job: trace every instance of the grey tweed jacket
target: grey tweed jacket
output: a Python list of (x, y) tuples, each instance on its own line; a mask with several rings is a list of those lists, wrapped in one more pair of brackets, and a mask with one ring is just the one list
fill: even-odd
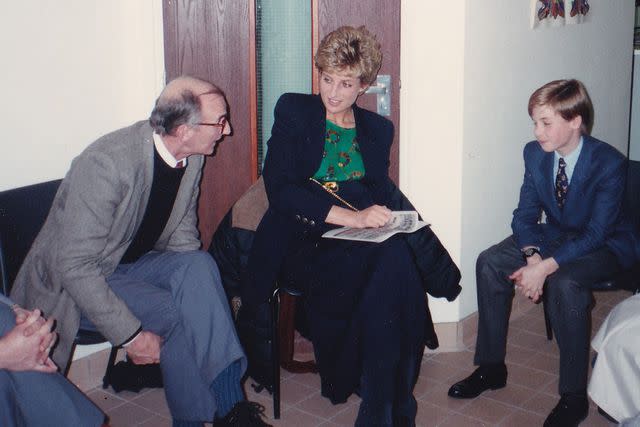
[[(154, 151), (152, 130), (147, 121), (142, 121), (101, 137), (82, 152), (73, 162), (56, 195), (50, 212), (43, 227), (30, 250), (16, 278), (11, 295), (16, 302), (27, 308), (40, 308), (46, 316), (56, 318), (59, 341), (52, 358), (63, 370), (69, 360), (74, 337), (79, 327), (81, 311), (112, 344), (119, 345), (133, 335), (141, 323), (130, 311), (124, 302), (112, 292), (105, 279), (114, 271), (128, 247), (143, 218), (153, 178)], [(154, 249), (178, 251), (195, 250), (200, 247), (196, 210), (203, 155), (190, 156), (169, 220)]]

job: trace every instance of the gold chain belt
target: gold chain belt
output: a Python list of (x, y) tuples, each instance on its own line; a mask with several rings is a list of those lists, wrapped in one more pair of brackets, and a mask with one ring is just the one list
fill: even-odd
[(336, 193), (339, 189), (339, 186), (337, 182), (331, 181), (325, 182), (324, 184), (312, 177), (308, 179), (321, 187), (335, 198), (341, 202), (353, 211), (358, 212), (359, 210), (352, 205)]

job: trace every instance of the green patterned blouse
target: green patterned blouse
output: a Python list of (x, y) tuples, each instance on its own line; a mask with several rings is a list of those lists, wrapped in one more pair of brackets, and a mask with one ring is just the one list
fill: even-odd
[(360, 180), (365, 174), (365, 170), (356, 136), (356, 128), (343, 128), (328, 120), (326, 122), (326, 131), (323, 157), (319, 168), (313, 177), (320, 181), (340, 181)]

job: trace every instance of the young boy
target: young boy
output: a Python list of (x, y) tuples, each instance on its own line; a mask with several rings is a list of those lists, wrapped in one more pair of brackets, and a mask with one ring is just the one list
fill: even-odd
[[(513, 215), (512, 225), (513, 235), (481, 253), (476, 265), (479, 324), (474, 363), (479, 366), (470, 376), (452, 386), (447, 394), (455, 398), (474, 398), (487, 389), (497, 389), (506, 386), (507, 372), (505, 364), (506, 340), (510, 308), (515, 288), (536, 303), (546, 291), (548, 313), (557, 341), (560, 354), (559, 386), (560, 400), (545, 421), (545, 426), (575, 426), (588, 415), (588, 402), (586, 394), (589, 352), (591, 285), (613, 275), (636, 260), (638, 241), (632, 226), (622, 219), (621, 206), (626, 174), (626, 158), (610, 145), (589, 136), (593, 118), (593, 110), (590, 98), (583, 84), (576, 80), (558, 80), (549, 83), (536, 90), (530, 97), (528, 111), (533, 120), (536, 140), (528, 143), (524, 149), (525, 172), (518, 205)], [(540, 223), (542, 211), (546, 216), (546, 223)]]

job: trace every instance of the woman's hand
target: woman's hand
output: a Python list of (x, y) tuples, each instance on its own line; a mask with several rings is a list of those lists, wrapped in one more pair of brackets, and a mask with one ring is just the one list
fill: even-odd
[(384, 206), (374, 205), (360, 211), (354, 211), (337, 206), (332, 207), (325, 221), (330, 224), (352, 227), (353, 228), (377, 228), (385, 225), (390, 220), (392, 211)]
[(391, 218), (391, 210), (383, 206), (377, 205), (373, 205), (361, 211), (355, 212), (354, 220), (355, 221), (352, 227), (357, 228), (376, 228), (384, 226)]

